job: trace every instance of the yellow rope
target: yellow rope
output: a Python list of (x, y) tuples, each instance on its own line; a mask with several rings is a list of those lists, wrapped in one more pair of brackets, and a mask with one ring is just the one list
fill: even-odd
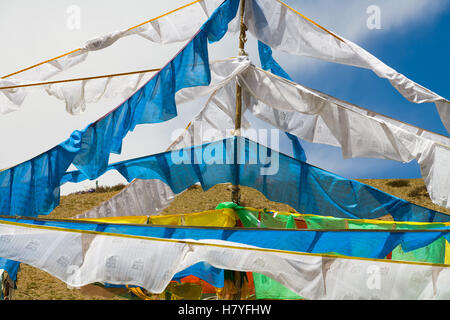
[(71, 54), (77, 52), (81, 50), (81, 48), (79, 48), (74, 50), (58, 56), (47, 60), (36, 64), (26, 68), (20, 70), (2, 77), (1, 79), (4, 79), (12, 76), (26, 71), (39, 66), (46, 63), (56, 60), (60, 58)]
[[(95, 235), (144, 240), (148, 241), (165, 242), (184, 244), (198, 246), (214, 247), (247, 251), (251, 251), (286, 254), (291, 255), (308, 256), (330, 258), (338, 259), (355, 260), (379, 262), (388, 263), (407, 264), (425, 266), (433, 266), (450, 268), (450, 265), (434, 263), (430, 263), (410, 261), (399, 261), (373, 258), (373, 259), (340, 255), (297, 252), (284, 250), (249, 247), (243, 247), (230, 245), (216, 244), (197, 242), (187, 240), (169, 239), (123, 234), (85, 230), (78, 230), (47, 226), (32, 225), (21, 223), (6, 221), (0, 221), (0, 224), (11, 225), (20, 227), (55, 231), (73, 233), (79, 233)], [(436, 230), (433, 232), (445, 232), (449, 230)], [(366, 232), (369, 230), (362, 230)]]
[(194, 1), (185, 5), (170, 11), (155, 18), (149, 20), (137, 25), (132, 27), (127, 30), (129, 31), (135, 29), (143, 25), (151, 22), (166, 16), (180, 10), (192, 5), (201, 1), (204, 1), (202, 0), (197, 0), (195, 1)]
[[(76, 49), (58, 56), (44, 61), (31, 66), (1, 77), (1, 79), (4, 79), (12, 76), (26, 71), (44, 64), (58, 59), (63, 57), (77, 52), (83, 49), (79, 48), (77, 49)], [(126, 30), (129, 31), (139, 27), (143, 25), (159, 19), (180, 10), (199, 2), (204, 0), (197, 0), (192, 2), (168, 12), (144, 22), (130, 28)]]
[(283, 2), (279, 0), (277, 0), (278, 2), (284, 6), (300, 16), (309, 22), (313, 24), (334, 37), (342, 42), (346, 43), (345, 42), (343, 39), (333, 33), (309, 18), (305, 16), (288, 5)]

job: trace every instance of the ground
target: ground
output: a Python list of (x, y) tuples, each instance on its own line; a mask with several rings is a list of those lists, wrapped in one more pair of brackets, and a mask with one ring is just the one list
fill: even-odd
[[(80, 300), (105, 299), (104, 297), (83, 295), (79, 290), (68, 289), (65, 283), (38, 269), (22, 264), (18, 277), (18, 287), (14, 295), (14, 300)], [(213, 209), (221, 202), (230, 201), (231, 192), (228, 185), (218, 185), (205, 192), (198, 186), (193, 186), (186, 192), (178, 196), (164, 212), (170, 214), (196, 212)], [(434, 205), (429, 198), (422, 179), (410, 179), (406, 180), (384, 179), (370, 180), (359, 180), (359, 181), (416, 204), (449, 214), (450, 210)], [(60, 205), (49, 215), (45, 217), (57, 219), (71, 218), (92, 208), (107, 200), (120, 191), (120, 187), (111, 189), (102, 188), (97, 192), (81, 194), (73, 194), (61, 197)], [(275, 210), (296, 212), (287, 205), (269, 201), (259, 192), (251, 188), (241, 187), (241, 205), (257, 208), (269, 208)], [(117, 295), (109, 299), (123, 299)]]

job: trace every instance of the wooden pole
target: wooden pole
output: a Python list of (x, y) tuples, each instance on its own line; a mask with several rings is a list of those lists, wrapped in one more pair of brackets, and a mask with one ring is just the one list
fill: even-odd
[[(234, 271), (232, 273), (233, 277), (232, 281), (236, 290), (225, 297), (226, 300), (242, 300), (242, 287), (245, 275), (245, 272)], [(244, 50), (246, 40), (246, 34), (247, 28), (244, 22), (245, 0), (241, 0), (240, 5), (240, 24), (239, 47), (238, 56), (248, 55)], [(235, 122), (235, 136), (240, 136), (242, 111), (242, 89), (238, 82), (236, 84), (236, 99)], [(239, 183), (232, 185), (232, 201), (237, 204), (240, 204), (240, 190)], [(236, 170), (235, 174), (236, 180), (239, 175), (239, 167), (237, 161), (239, 157), (238, 141), (234, 140), (234, 157)]]
[[(246, 55), (248, 54), (244, 51), (246, 39), (246, 32), (247, 28), (244, 22), (245, 0), (241, 0), (240, 5), (240, 26), (239, 47), (238, 56)], [(240, 85), (236, 82), (236, 99), (235, 122), (235, 135), (240, 136), (241, 125), (242, 97), (242, 89)], [(234, 185), (233, 183), (232, 188), (232, 201), (237, 204), (241, 203), (240, 202), (240, 189), (238, 184)], [(237, 154), (238, 152), (237, 145), (235, 142), (235, 161), (237, 158)], [(237, 163), (234, 164), (237, 165)]]

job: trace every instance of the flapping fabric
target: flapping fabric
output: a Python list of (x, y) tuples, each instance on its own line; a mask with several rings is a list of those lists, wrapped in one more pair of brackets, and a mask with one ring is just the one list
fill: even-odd
[[(18, 110), (23, 102), (27, 94), (26, 90), (23, 88), (18, 88), (14, 89), (10, 89), (0, 90), (0, 115), (3, 114)], [(0, 87), (4, 87), (15, 86), (19, 83), (10, 79), (0, 79)]]
[(77, 218), (91, 218), (116, 217), (134, 215), (138, 216), (143, 215), (157, 215), (170, 205), (177, 195), (171, 189), (167, 184), (157, 179), (143, 180), (145, 179), (135, 179), (127, 186), (117, 194), (112, 197), (98, 206), (74, 217)]
[[(98, 222), (111, 224), (124, 223), (137, 223), (142, 224), (165, 225), (203, 226), (228, 227), (234, 227), (236, 223), (236, 215), (232, 209), (225, 208), (218, 210), (213, 210), (184, 214), (158, 215), (149, 217), (145, 216), (112, 217), (106, 218), (84, 219), (82, 220), (98, 223)], [(224, 271), (213, 267), (205, 263), (201, 262), (181, 271), (174, 275), (174, 280), (180, 280), (187, 276), (195, 276), (207, 282), (215, 287), (223, 287), (224, 277)], [(78, 221), (82, 219), (74, 219), (74, 223)]]
[(215, 61), (210, 62), (211, 82), (206, 86), (198, 86), (185, 88), (177, 92), (175, 96), (176, 104), (179, 105), (198, 98), (212, 94), (231, 82), (231, 81), (235, 80), (236, 76), (246, 70), (251, 64), (248, 57), (242, 56), (238, 57)]
[[(168, 185), (160, 180), (156, 179), (135, 179), (125, 188), (108, 200), (96, 207), (76, 216), (76, 218), (90, 218), (133, 215), (154, 215), (158, 214), (168, 207), (179, 193), (174, 193)], [(218, 130), (218, 125), (222, 130), (221, 132), (224, 137), (231, 137), (230, 128), (234, 128), (234, 124), (232, 112), (228, 110), (228, 106), (235, 104), (225, 103), (221, 103), (224, 99), (232, 101), (235, 88), (235, 82), (232, 83), (212, 94), (206, 105), (211, 105), (217, 101), (216, 105), (224, 108), (224, 111), (219, 108), (214, 109), (205, 107), (200, 112), (191, 122), (189, 126), (174, 142), (168, 150), (175, 150), (214, 141), (219, 137), (206, 135), (207, 130)], [(61, 181), (62, 184), (68, 181), (73, 182), (79, 182), (87, 178), (79, 171), (73, 171), (66, 174)], [(217, 117), (221, 117), (219, 122)], [(242, 123), (246, 123), (244, 119)]]
[(264, 0), (252, 0), (246, 2), (245, 22), (250, 32), (260, 41), (271, 47), (296, 55), (306, 56), (337, 63), (370, 69), (380, 77), (386, 79), (409, 101), (415, 103), (435, 103), (442, 121), (448, 132), (450, 132), (450, 102), (444, 98), (424, 87), (414, 82), (390, 67), (354, 43), (320, 27), (280, 1)]
[(274, 74), (292, 81), (291, 77), (287, 74), (287, 73), (276, 61), (273, 57), (272, 54), (272, 49), (264, 43), (260, 41), (258, 41), (258, 51), (262, 69), (269, 71)]
[(141, 73), (126, 76), (102, 78), (98, 79), (86, 80), (46, 85), (45, 89), (49, 95), (64, 101), (66, 110), (67, 111), (72, 114), (78, 114), (83, 112), (86, 110), (87, 104), (97, 102), (104, 98), (116, 97), (117, 96), (125, 99), (132, 95), (143, 82), (152, 73)]
[(89, 178), (97, 177), (105, 172), (108, 165), (110, 152), (120, 153), (123, 139), (129, 131), (133, 130), (137, 124), (154, 123), (168, 120), (176, 116), (175, 93), (184, 88), (209, 85), (211, 78), (208, 57), (208, 42), (218, 41), (227, 31), (228, 22), (232, 20), (237, 11), (239, 0), (227, 0), (215, 11), (193, 39), (177, 54), (175, 58), (126, 101), (107, 115), (80, 131), (74, 131), (69, 139), (59, 145), (37, 157), (6, 170), (0, 172), (0, 213), (26, 216), (42, 214), (48, 214), (59, 202), (59, 186), (61, 179), (71, 162)]
[(63, 176), (81, 147), (81, 138), (78, 132), (74, 132), (68, 140), (55, 147), (47, 152), (40, 155), (15, 167), (0, 172), (0, 212), (4, 215), (36, 216), (38, 215), (48, 213), (59, 203), (60, 193), (60, 181)]
[[(6, 79), (12, 81), (11, 85), (18, 85), (34, 81), (40, 81), (45, 80), (84, 61), (87, 57), (87, 51), (80, 48), (80, 50), (74, 50), (69, 53), (51, 61), (47, 62), (35, 67), (30, 68), (24, 71), (7, 77)], [(10, 112), (9, 110), (4, 113)]]
[(19, 270), (19, 267), (20, 263), (15, 261), (9, 260), (2, 258), (0, 258), (0, 269), (4, 270), (7, 272), (8, 272), (9, 277), (14, 281), (18, 280), (17, 279), (17, 274)]
[(90, 218), (74, 219), (77, 220), (86, 221), (90, 221), (99, 223), (103, 223), (124, 224), (147, 224), (149, 217), (147, 216), (140, 216), (134, 215), (136, 216), (123, 216), (119, 217), (99, 218)]
[[(206, 102), (204, 106), (194, 118), (190, 122), (188, 126), (171, 144), (167, 150), (170, 151), (216, 141), (238, 135), (260, 143), (267, 146), (268, 142), (268, 137), (258, 136), (258, 131), (252, 126), (247, 116), (248, 114), (245, 103), (242, 107), (241, 122), (241, 128), (237, 132), (235, 129), (235, 117), (236, 79), (230, 79), (227, 84), (215, 90)], [(292, 135), (288, 132), (284, 132), (292, 143), (292, 152), (295, 158), (306, 162), (306, 155), (297, 137)], [(236, 75), (238, 76), (247, 70), (244, 69)]]
[[(225, 138), (230, 138), (237, 134), (235, 131), (235, 111), (236, 89), (236, 79), (231, 79), (227, 84), (212, 93), (201, 110), (194, 117), (190, 122), (187, 128), (175, 139), (169, 147), (168, 151), (191, 147), (210, 142), (219, 141)], [(245, 109), (242, 113), (240, 136), (247, 136), (247, 130), (251, 127), (245, 115)]]
[[(200, 183), (204, 191), (219, 183), (234, 183), (237, 178), (241, 184), (258, 190), (270, 200), (288, 204), (300, 213), (331, 215), (336, 217), (372, 219), (391, 214), (397, 221), (450, 222), (450, 216), (436, 211), (415, 205), (405, 200), (393, 196), (357, 181), (344, 178), (267, 148), (250, 140), (240, 137), (235, 137), (202, 145), (120, 162), (108, 166), (107, 170), (116, 170), (129, 181), (136, 179), (158, 179), (170, 186), (173, 193), (180, 193), (193, 184)], [(234, 147), (236, 143), (242, 151), (237, 159), (240, 175), (235, 177)], [(71, 172), (62, 180), (69, 181), (75, 176), (78, 182), (88, 178), (80, 172)]]
[[(271, 214), (242, 207), (236, 205), (234, 208), (240, 220), (244, 227), (257, 228), (278, 228), (295, 229), (297, 224), (293, 223), (293, 215), (276, 215), (273, 219)], [(255, 289), (255, 298), (258, 299), (302, 299), (303, 297), (299, 296), (276, 281), (264, 275), (256, 273), (253, 273), (253, 278)]]
[[(3, 300), (7, 298), (3, 294), (3, 285), (5, 284), (3, 281), (5, 276), (6, 276), (5, 272), (7, 272), (7, 274), (11, 282), (10, 284), (12, 288), (9, 289), (15, 288), (15, 284), (17, 280), (17, 275), (19, 271), (20, 263), (20, 262), (2, 258), (0, 258), (0, 300)], [(11, 291), (10, 294), (11, 296)]]
[(0, 224), (19, 224), (33, 228), (38, 226), (56, 228), (67, 231), (101, 232), (121, 236), (139, 236), (171, 240), (184, 240), (188, 239), (199, 240), (211, 239), (209, 240), (228, 241), (253, 246), (276, 250), (284, 250), (297, 252), (318, 253), (333, 253), (347, 256), (367, 258), (383, 258), (400, 244), (406, 252), (422, 248), (441, 238), (449, 238), (450, 234), (449, 227), (434, 223), (430, 224), (419, 230), (405, 228), (400, 232), (382, 229), (377, 230), (367, 229), (330, 230), (262, 229), (233, 228), (213, 227), (137, 225), (106, 223), (100, 223), (89, 221), (74, 221), (45, 219), (0, 217)]
[(218, 210), (210, 210), (206, 211), (189, 213), (185, 214), (175, 214), (155, 215), (148, 217), (148, 223), (156, 225), (170, 225), (193, 226), (200, 226), (223, 227), (235, 227), (236, 223), (237, 217), (233, 209), (225, 208)]
[[(449, 227), (449, 223), (425, 223), (403, 222), (384, 221), (364, 220), (342, 219), (338, 218), (308, 215), (302, 215), (302, 217), (310, 229), (325, 229), (329, 230), (336, 229), (345, 229), (398, 230), (426, 230)], [(392, 251), (391, 260), (404, 261), (426, 262), (435, 263), (445, 263), (446, 249), (446, 244), (447, 240), (444, 238), (438, 238), (438, 239), (424, 247), (406, 252), (403, 249), (401, 244)]]
[[(0, 225), (0, 255), (42, 269), (72, 286), (77, 287), (96, 282), (105, 282), (113, 284), (127, 284), (140, 286), (153, 293), (161, 293), (176, 273), (203, 260), (216, 268), (261, 273), (279, 282), (294, 292), (308, 299), (442, 299), (450, 297), (447, 283), (450, 279), (449, 266), (414, 263), (401, 263), (384, 260), (362, 259), (276, 250), (247, 245), (229, 240), (217, 240), (205, 238), (200, 240), (184, 239), (180, 240), (116, 234), (101, 232), (71, 230), (46, 226), (31, 225), (2, 221)], [(282, 230), (283, 235), (301, 231)]]
[(239, 76), (243, 86), (255, 100), (249, 102), (248, 109), (257, 117), (284, 131), (292, 134), (307, 141), (341, 147), (344, 158), (363, 157), (387, 159), (403, 162), (409, 162), (415, 159), (419, 163), (423, 177), (432, 201), (437, 204), (444, 207), (450, 207), (450, 165), (450, 139), (392, 119), (350, 104), (319, 92), (279, 77), (252, 66)]
[[(267, 70), (276, 75), (287, 79), (292, 80), (285, 70), (279, 65), (273, 57), (271, 48), (260, 41), (258, 41), (258, 51), (262, 69)], [(285, 132), (288, 137), (292, 142), (295, 147), (294, 150), (294, 154), (296, 158), (305, 161), (307, 160), (306, 155), (304, 151), (298, 138), (288, 132)]]
[[(188, 128), (181, 133), (179, 137), (175, 139), (168, 149), (170, 151), (221, 140), (223, 138), (230, 138), (234, 135), (235, 97), (236, 80), (231, 79), (227, 84), (213, 92), (205, 105), (189, 124)], [(98, 206), (76, 217), (97, 217), (147, 214), (148, 215), (158, 214), (163, 210), (168, 207), (176, 195), (165, 183), (154, 179), (149, 180), (135, 179), (124, 189), (110, 199)], [(244, 110), (242, 118), (240, 135), (244, 137), (257, 139), (249, 124)], [(305, 161), (305, 154), (297, 138), (293, 137), (292, 141), (294, 154), (297, 159)], [(67, 181), (78, 182), (86, 178), (79, 171), (67, 173), (61, 181), (61, 185)]]
[[(110, 46), (120, 39), (132, 35), (137, 35), (156, 43), (165, 44), (186, 41), (192, 38), (201, 27), (212, 15), (215, 10), (223, 3), (229, 1), (219, 0), (200, 0), (181, 9), (135, 27), (119, 31), (114, 31), (109, 34), (88, 40), (83, 47), (70, 53), (19, 73), (11, 75), (6, 79), (0, 81), (0, 86), (5, 87), (45, 80), (84, 61), (90, 52), (101, 50)], [(88, 82), (89, 89), (84, 87), (88, 84), (84, 82), (69, 83), (62, 86), (55, 85), (47, 87), (49, 94), (66, 101), (66, 110), (73, 115), (85, 111), (85, 106), (77, 95), (72, 96), (73, 93), (88, 92), (88, 96), (83, 99), (94, 102), (103, 94), (102, 89), (106, 86), (115, 87), (113, 83), (109, 84), (110, 80), (96, 80)], [(8, 90), (0, 90), (0, 114), (5, 114), (19, 109), (27, 93), (27, 88)], [(121, 86), (126, 86), (124, 93), (135, 90), (141, 80), (139, 76), (131, 76), (125, 81), (121, 81)], [(238, 26), (236, 18), (230, 25), (232, 31), (236, 31)], [(222, 21), (227, 25), (229, 21)], [(229, 14), (233, 14), (231, 9)], [(114, 92), (113, 87), (110, 92)]]

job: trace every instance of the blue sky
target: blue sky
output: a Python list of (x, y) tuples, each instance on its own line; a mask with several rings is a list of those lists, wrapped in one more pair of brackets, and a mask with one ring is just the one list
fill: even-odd
[[(389, 21), (383, 22), (384, 10), (390, 10), (381, 6), (381, 29), (370, 30), (362, 23), (369, 16), (363, 9), (370, 4), (377, 4), (377, 1), (362, 1), (358, 4), (362, 18), (346, 20), (355, 22), (355, 26), (366, 30), (355, 39), (334, 29), (330, 29), (356, 43), (405, 76), (448, 99), (450, 95), (450, 82), (448, 78), (450, 71), (449, 53), (450, 49), (449, 35), (450, 31), (450, 2), (442, 2), (442, 6), (436, 9), (431, 13), (427, 11), (419, 12), (412, 18), (401, 24), (389, 27)], [(449, 136), (440, 120), (434, 104), (418, 104), (410, 103), (399, 94), (387, 80), (378, 78), (373, 72), (364, 69), (303, 58), (301, 64), (298, 68), (289, 59), (298, 59), (279, 52), (275, 52), (278, 61), (285, 69), (295, 81), (360, 106), (443, 135)], [(420, 170), (416, 162), (405, 164), (387, 160), (367, 159), (341, 159), (340, 149), (303, 142), (310, 163), (349, 178), (420, 178)], [(319, 1), (312, 5), (310, 1), (303, 1), (311, 11), (309, 17), (326, 27), (335, 24), (338, 19), (345, 17), (347, 9), (353, 8), (350, 1), (341, 1), (340, 9), (335, 11), (335, 16), (323, 16), (324, 20), (316, 20), (321, 17), (321, 12), (309, 8), (318, 7), (331, 1)], [(305, 8), (300, 1), (288, 1), (294, 8), (303, 13)], [(348, 28), (352, 34), (350, 27), (343, 27), (342, 32)], [(308, 63), (314, 66), (308, 68)]]

